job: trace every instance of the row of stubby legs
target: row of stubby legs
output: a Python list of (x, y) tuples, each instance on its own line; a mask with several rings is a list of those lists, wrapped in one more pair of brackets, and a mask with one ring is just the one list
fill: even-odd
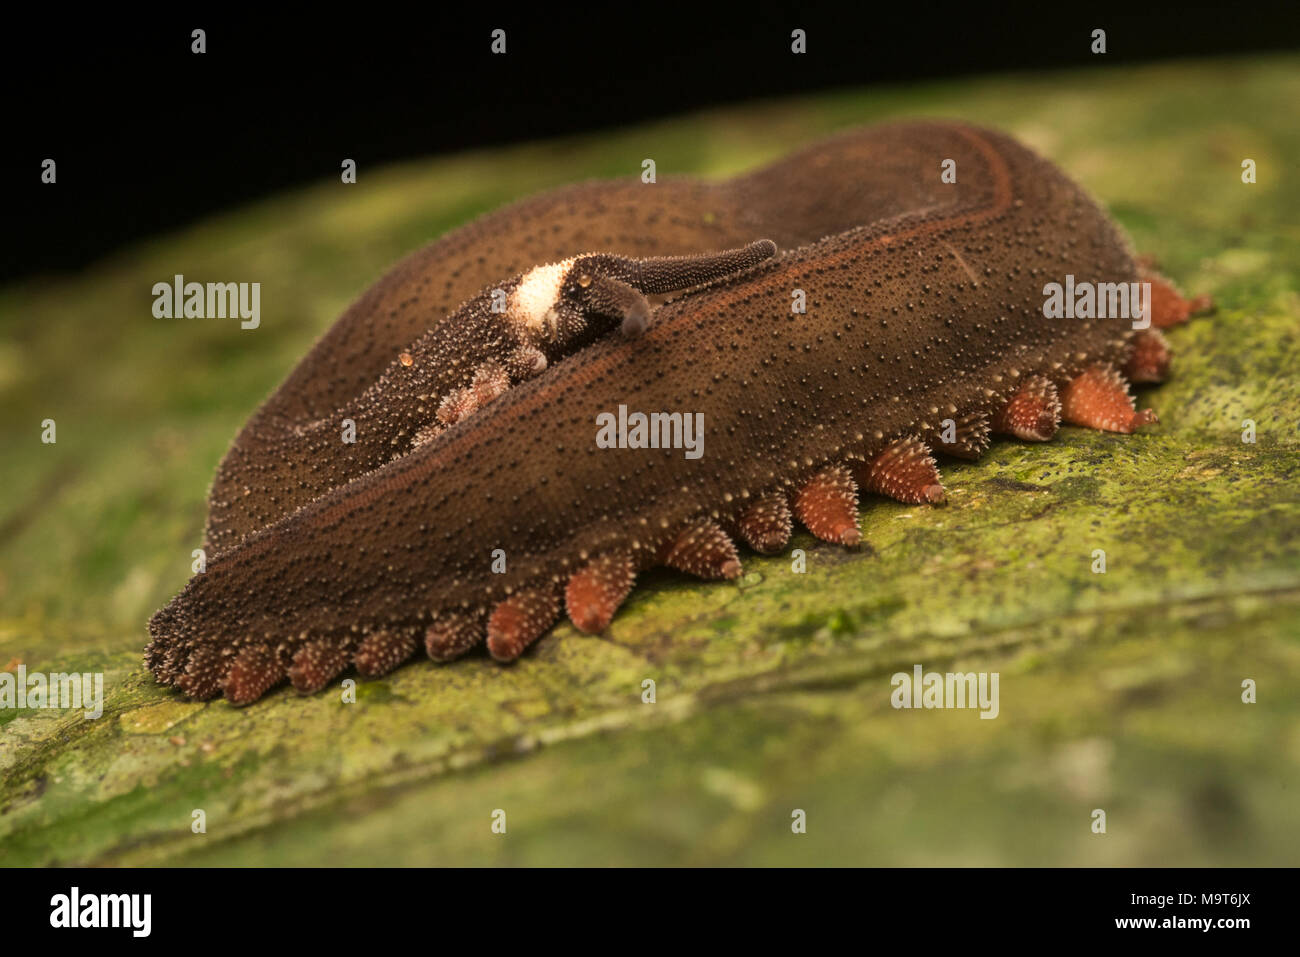
[[(658, 548), (597, 555), (560, 585), (520, 588), (489, 610), (441, 615), (426, 628), (376, 631), (341, 641), (337, 638), (309, 640), (289, 654), (269, 646), (243, 648), (226, 669), (200, 668), (205, 680), (187, 682), (183, 675), (176, 684), (197, 698), (224, 694), (234, 704), (248, 704), (287, 677), (300, 693), (318, 691), (352, 665), (367, 678), (386, 674), (422, 649), (436, 662), (451, 661), (484, 642), (492, 657), (505, 663), (516, 659), (566, 612), (577, 629), (591, 634), (603, 631), (629, 594), (640, 571), (659, 564), (711, 581), (735, 579), (742, 573), (736, 538), (760, 554), (778, 554), (788, 543), (796, 519), (819, 539), (849, 547), (861, 543), (857, 499), (862, 491), (913, 504), (934, 504), (944, 501), (944, 487), (929, 445), (923, 437), (910, 436), (896, 440), (868, 461), (839, 464), (824, 469), (791, 492), (777, 491), (743, 504), (727, 521), (697, 520), (671, 533)], [(1048, 441), (1062, 422), (1125, 434), (1158, 420), (1153, 410), (1137, 410), (1128, 384), (1161, 382), (1169, 372), (1171, 350), (1159, 329), (1186, 321), (1192, 314), (1211, 309), (1208, 299), (1185, 300), (1167, 280), (1150, 273), (1142, 278), (1152, 282), (1152, 327), (1136, 333), (1123, 366), (1093, 365), (1060, 388), (1043, 376), (1029, 376), (999, 411), (962, 416), (942, 446), (944, 453), (971, 460), (983, 453), (994, 433), (1029, 441)], [(447, 419), (458, 419), (480, 404), (468, 389), (456, 399), (463, 407), (445, 410)], [(477, 399), (489, 401), (505, 389), (478, 382)]]

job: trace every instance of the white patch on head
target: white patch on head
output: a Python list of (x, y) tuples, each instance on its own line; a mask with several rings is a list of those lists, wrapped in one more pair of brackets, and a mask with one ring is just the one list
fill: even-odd
[(574, 261), (571, 257), (560, 262), (536, 267), (524, 274), (511, 296), (508, 311), (509, 315), (535, 333), (548, 335), (554, 331), (555, 320), (553, 310), (558, 300), (562, 286)]

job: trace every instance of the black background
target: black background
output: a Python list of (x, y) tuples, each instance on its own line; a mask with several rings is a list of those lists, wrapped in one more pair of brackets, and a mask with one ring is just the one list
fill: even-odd
[[(342, 157), (355, 158), (362, 170), (402, 158), (621, 125), (723, 103), (845, 86), (866, 86), (975, 73), (1087, 68), (1168, 58), (1300, 48), (1300, 4), (1275, 5), (1186, 3), (1137, 8), (923, 4), (674, 6), (641, 1), (577, 8), (540, 3), (524, 8), (482, 3), (452, 10), (323, 5), (296, 13), (134, 12), (117, 7), (89, 15), (49, 5), (25, 24), (7, 23), (0, 44), (6, 91), (5, 220), (0, 279), (78, 269), (126, 244), (293, 185), (337, 175)], [(490, 32), (498, 26), (508, 31), (508, 55), (490, 55)], [(808, 54), (790, 54), (790, 31), (797, 26), (808, 32)], [(40, 184), (40, 162), (50, 156), (58, 162), (56, 186)], [(1107, 30), (1108, 54), (1090, 54), (1090, 33), (1096, 26)], [(190, 31), (207, 30), (207, 54), (192, 55)]]
[[(1083, 945), (1128, 939), (1126, 951), (1256, 953), (1294, 938), (1294, 870), (1182, 868), (1154, 869), (923, 869), (855, 870), (728, 869), (723, 877), (709, 870), (562, 870), (539, 875), (534, 868), (428, 871), (373, 869), (352, 873), (319, 869), (74, 869), (0, 872), (10, 938), (49, 945), (40, 952), (107, 947), (113, 952), (152, 947), (180, 955), (202, 950), (259, 952), (272, 945), (290, 945), (294, 953), (396, 950), (485, 945), (492, 951), (544, 949), (559, 943), (628, 949), (749, 952), (820, 950), (838, 939), (846, 948), (893, 953), (975, 952)], [(126, 929), (51, 929), (52, 897), (77, 886), (80, 894), (151, 893), (152, 934), (139, 940)], [(1116, 918), (1247, 918), (1250, 928), (1198, 930), (1116, 928)], [(1171, 895), (1192, 893), (1198, 904), (1162, 907), (1132, 904), (1133, 895)], [(1248, 894), (1244, 906), (1200, 904), (1203, 893)]]

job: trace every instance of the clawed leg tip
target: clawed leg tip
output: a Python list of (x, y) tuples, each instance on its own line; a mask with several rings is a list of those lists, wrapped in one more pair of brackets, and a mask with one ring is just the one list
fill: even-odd
[(923, 493), (926, 501), (930, 504), (940, 504), (946, 501), (946, 490), (940, 485), (931, 485), (926, 487)]
[(233, 688), (228, 686), (223, 689), (223, 694), (228, 703), (234, 707), (244, 707), (258, 700), (265, 691), (245, 688)]
[(497, 662), (501, 664), (509, 664), (517, 660), (522, 650), (516, 646), (505, 642), (495, 641), (489, 638), (487, 645), (490, 656)]
[(1149, 408), (1135, 412), (1131, 424), (1131, 428), (1136, 429), (1148, 425), (1158, 424), (1160, 420), (1158, 415), (1154, 409)]
[(854, 547), (862, 543), (862, 535), (860, 529), (855, 525), (844, 525), (835, 529), (825, 536), (825, 540), (846, 547)]
[(594, 614), (585, 615), (579, 614), (576, 618), (571, 614), (570, 619), (575, 628), (582, 633), (592, 635), (601, 634), (608, 626), (610, 620), (602, 615)]

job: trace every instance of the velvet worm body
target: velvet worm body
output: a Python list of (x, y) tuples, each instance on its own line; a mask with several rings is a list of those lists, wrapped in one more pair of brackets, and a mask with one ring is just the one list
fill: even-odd
[[(299, 691), (317, 690), (352, 666), (367, 675), (387, 672), (422, 648), (435, 660), (449, 660), (483, 643), (497, 660), (511, 661), (552, 626), (563, 610), (586, 632), (604, 629), (644, 568), (662, 564), (708, 578), (734, 578), (741, 568), (735, 537), (760, 553), (783, 548), (795, 518), (828, 542), (858, 544), (858, 495), (865, 491), (916, 504), (941, 502), (944, 489), (931, 450), (974, 459), (997, 432), (1032, 441), (1050, 439), (1061, 420), (1128, 433), (1156, 418), (1135, 409), (1123, 376), (1154, 382), (1168, 369), (1169, 351), (1155, 329), (1138, 330), (1128, 315), (1045, 316), (1044, 293), (1049, 283), (1130, 284), (1142, 278), (1123, 235), (1095, 203), (1057, 168), (1000, 133), (953, 124), (885, 126), (838, 137), (751, 174), (721, 184), (589, 184), (528, 201), (460, 230), (403, 263), (350, 309), (236, 439), (254, 449), (214, 494), (208, 535), (225, 543), (200, 575), (151, 620), (146, 659), (157, 677), (194, 697), (247, 703), (287, 677)], [(742, 247), (762, 236), (783, 251), (753, 250), (739, 269), (715, 269), (711, 280), (657, 309), (642, 336), (580, 336), (557, 362), (494, 393), (372, 470), (346, 476), (300, 506), (281, 510), (271, 501), (232, 520), (231, 491), (281, 467), (274, 442), (255, 439), (330, 421), (369, 390), (437, 320), (494, 283), (593, 249), (632, 258)], [(598, 420), (620, 408), (703, 416), (707, 452), (694, 460), (677, 449), (598, 444)], [(1186, 319), (1190, 305), (1156, 278), (1150, 318), (1157, 327)], [(941, 181), (941, 163), (955, 160), (957, 183)], [(437, 361), (459, 363), (454, 344)]]

